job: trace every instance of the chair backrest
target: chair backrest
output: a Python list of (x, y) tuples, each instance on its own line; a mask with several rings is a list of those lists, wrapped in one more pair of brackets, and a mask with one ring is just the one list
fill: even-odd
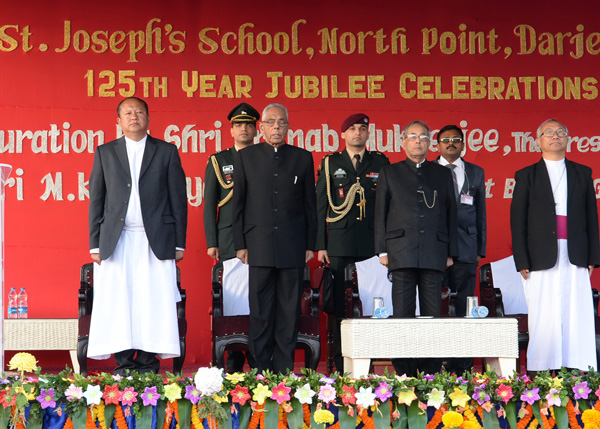
[(355, 263), (356, 271), (356, 278), (359, 290), (359, 295), (361, 299), (363, 316), (372, 316), (374, 311), (373, 306), (374, 298), (383, 298), (385, 307), (389, 309), (391, 314), (393, 314), (392, 291), (391, 279), (387, 268), (380, 264), (379, 256), (374, 256), (366, 260)]
[[(227, 295), (224, 291), (224, 274), (225, 268), (223, 262), (221, 260), (213, 266), (211, 278), (212, 286), (212, 314), (213, 318), (226, 316), (223, 309), (224, 301)], [(310, 270), (307, 264), (304, 268), (304, 287), (301, 302), (301, 314), (316, 317), (319, 315), (319, 307), (320, 291), (318, 286), (312, 287), (310, 279)]]
[(521, 274), (516, 269), (514, 259), (511, 254), (510, 256), (490, 263), (494, 283), (493, 284), (495, 288), (499, 288), (502, 292), (502, 297), (505, 314), (528, 314), (528, 309), (525, 297)]
[[(393, 309), (391, 294), (392, 287), (390, 274), (386, 268), (379, 264), (379, 257), (375, 256), (367, 260), (347, 265), (344, 272), (345, 276), (346, 296), (345, 294), (346, 310), (346, 318), (357, 318), (371, 315), (373, 307), (373, 297), (383, 297), (385, 306), (389, 308), (392, 315)], [(443, 287), (441, 291), (442, 304), (441, 313), (444, 317), (445, 315), (455, 316), (455, 303), (456, 293), (451, 291), (448, 287)]]
[(313, 286), (311, 283), (310, 270), (308, 265), (305, 265), (304, 270), (304, 288), (302, 298), (302, 305), (301, 314), (318, 318), (319, 314), (320, 288), (318, 284)]
[(494, 282), (492, 274), (491, 265), (488, 263), (481, 266), (479, 270), (480, 290), (480, 300), (479, 304), (488, 308), (489, 312), (489, 317), (504, 317), (505, 315), (502, 297), (502, 293), (500, 289), (494, 287)]

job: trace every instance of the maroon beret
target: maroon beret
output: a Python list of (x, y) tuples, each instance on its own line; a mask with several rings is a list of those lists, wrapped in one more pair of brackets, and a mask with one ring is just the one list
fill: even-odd
[(349, 127), (355, 124), (363, 124), (367, 126), (369, 125), (369, 117), (363, 113), (358, 113), (351, 115), (343, 121), (341, 128), (342, 133), (346, 131)]

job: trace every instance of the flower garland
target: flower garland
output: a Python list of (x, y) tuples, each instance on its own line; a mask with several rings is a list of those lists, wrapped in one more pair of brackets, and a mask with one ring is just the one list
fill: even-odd
[(15, 420), (15, 416), (19, 413), (19, 417), (15, 424), (13, 429), (25, 429), (25, 427), (23, 423), (24, 417), (23, 413), (22, 413), (18, 410), (16, 406), (13, 406), (11, 410), (11, 421), (14, 422)]
[(192, 407), (191, 420), (193, 425), (195, 429), (203, 429), (202, 420), (198, 417), (199, 409), (198, 404), (193, 404)]
[(278, 423), (278, 429), (287, 429), (287, 414), (284, 409), (284, 405), (280, 405), (278, 410), (279, 414)]
[(569, 426), (570, 429), (582, 429), (580, 424), (579, 423), (575, 414), (575, 408), (571, 400), (569, 400), (566, 407), (568, 416)]
[(364, 427), (364, 429), (375, 429), (375, 425), (374, 420), (371, 415), (369, 416), (366, 408), (363, 408), (360, 413), (359, 415), (363, 423)]
[(115, 417), (117, 424), (117, 428), (120, 429), (127, 429), (129, 425), (127, 425), (122, 407), (119, 403), (116, 406)]
[(307, 426), (305, 427), (310, 428), (311, 424), (311, 414), (309, 405), (305, 403), (304, 405), (303, 403), (303, 418), (304, 426)]
[(541, 416), (543, 428), (548, 429), (550, 429), (554, 427), (556, 423), (555, 419), (552, 416), (548, 418), (548, 417), (545, 412), (541, 412)]
[[(24, 417), (25, 416), (21, 415), (16, 422), (13, 428), (14, 429), (26, 429), (24, 423), (23, 424)], [(21, 414), (15, 405), (12, 409), (11, 414), (11, 421), (14, 421), (14, 417), (17, 413)]]
[(94, 404), (93, 410), (94, 408), (96, 418), (95, 418), (99, 423), (100, 424), (100, 428), (105, 429), (106, 429), (105, 412), (105, 406), (103, 401), (102, 400), (99, 404), (95, 405)]
[(476, 415), (477, 412), (481, 415), (482, 410), (481, 407), (477, 407), (474, 413), (471, 408), (467, 405), (467, 406), (464, 411), (463, 414), (467, 419), (470, 422), (474, 424), (477, 429), (482, 429), (484, 428), (480, 425)]
[(169, 405), (171, 408), (173, 410), (176, 421), (176, 429), (180, 429), (180, 422), (179, 411), (178, 406), (179, 404), (177, 400), (173, 401), (175, 402), (169, 403)]
[(167, 403), (166, 411), (165, 416), (164, 423), (163, 421), (162, 429), (169, 429), (171, 421), (171, 420), (173, 416), (172, 410), (170, 408), (170, 403)]
[[(530, 379), (525, 375), (503, 378), (491, 371), (460, 376), (444, 374), (427, 375), (415, 377), (371, 376), (355, 380), (345, 376), (328, 377), (310, 370), (303, 370), (301, 374), (257, 374), (256, 370), (228, 377), (217, 368), (199, 377), (150, 376), (135, 374), (126, 378), (103, 373), (86, 379), (74, 377), (69, 369), (57, 375), (41, 375), (38, 371), (24, 378), (10, 375), (0, 381), (0, 408), (4, 407), (13, 429), (24, 429), (27, 422), (24, 411), (27, 404), (51, 410), (62, 416), (63, 429), (70, 429), (84, 417), (86, 429), (107, 429), (110, 423), (116, 429), (126, 429), (134, 406), (136, 414), (142, 409), (147, 417), (148, 407), (159, 406), (165, 418), (157, 423), (159, 429), (202, 429), (205, 425), (213, 429), (230, 414), (237, 414), (236, 403), (243, 407), (248, 401), (252, 408), (246, 416), (250, 429), (264, 429), (267, 421), (278, 422), (272, 429), (286, 429), (293, 403), (298, 403), (294, 416), (302, 412), (302, 429), (310, 429), (311, 422), (328, 429), (340, 429), (340, 422), (330, 410), (332, 406), (343, 406), (349, 417), (340, 415), (341, 421), (369, 429), (374, 429), (382, 414), (375, 415), (381, 403), (390, 400), (390, 407), (382, 418), (392, 425), (399, 423), (401, 413), (397, 406), (418, 401), (420, 412), (429, 410), (431, 418), (423, 423), (423, 429), (432, 429), (459, 424), (462, 429), (482, 429), (482, 421), (499, 406), (498, 417), (505, 415), (504, 407), (511, 407), (513, 416), (516, 402), (522, 398), (514, 429), (556, 428), (559, 409), (572, 429), (600, 429), (600, 374), (591, 372), (587, 374), (562, 369), (559, 375), (552, 377), (545, 373)], [(194, 412), (182, 422), (179, 407), (182, 403)], [(112, 422), (108, 421), (106, 411), (107, 402), (116, 404), (110, 413)], [(590, 401), (585, 411), (579, 409), (578, 399)], [(272, 409), (273, 415), (266, 415), (265, 409)], [(158, 404), (161, 397), (168, 400)], [(561, 408), (561, 399), (567, 407)], [(69, 404), (63, 412), (63, 403)], [(73, 411), (78, 413), (75, 421)], [(88, 408), (77, 408), (86, 404)]]
[(63, 429), (72, 429), (74, 428), (73, 423), (70, 417), (67, 417), (67, 418), (63, 427)]
[(91, 410), (86, 409), (86, 429), (96, 429), (95, 421), (92, 413)]
[(264, 428), (265, 413), (264, 412), (264, 404), (262, 405), (257, 405), (253, 413), (248, 426), (248, 429), (257, 429), (260, 423), (260, 428)]
[(525, 429), (531, 421), (533, 417), (533, 411), (531, 405), (528, 404), (525, 409), (527, 413), (524, 417), (521, 418), (517, 424), (517, 429)]
[(426, 424), (426, 429), (435, 429), (439, 426), (442, 421), (442, 417), (445, 411), (446, 411), (446, 406), (442, 406), (436, 410), (430, 421)]

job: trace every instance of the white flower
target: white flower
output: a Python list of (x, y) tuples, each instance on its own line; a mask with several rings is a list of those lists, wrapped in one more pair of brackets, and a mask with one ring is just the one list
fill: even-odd
[(355, 393), (356, 400), (356, 404), (365, 408), (374, 405), (376, 396), (372, 391), (372, 387), (365, 388), (361, 386), (359, 392)]
[(81, 387), (75, 386), (75, 384), (71, 383), (67, 390), (65, 391), (65, 395), (66, 397), (69, 401), (74, 400), (78, 400), (83, 398), (83, 391)]
[(298, 389), (294, 395), (294, 397), (298, 399), (298, 401), (302, 404), (312, 404), (312, 398), (315, 396), (316, 392), (311, 389), (309, 383), (306, 383), (305, 385)]
[(195, 376), (195, 385), (198, 390), (202, 396), (210, 396), (220, 392), (222, 390), (223, 378), (223, 370), (219, 368), (213, 367), (211, 368), (203, 367), (198, 370)]
[(436, 388), (434, 388), (429, 392), (428, 397), (427, 406), (432, 406), (436, 408), (438, 410), (444, 401), (445, 397), (445, 391), (443, 390), (440, 391)]
[(99, 405), (103, 395), (99, 385), (88, 385), (85, 393), (83, 393), (83, 397), (85, 397), (87, 402), (87, 405)]

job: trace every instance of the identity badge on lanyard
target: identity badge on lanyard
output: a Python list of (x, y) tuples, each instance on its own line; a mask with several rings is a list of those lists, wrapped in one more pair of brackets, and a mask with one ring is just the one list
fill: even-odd
[(460, 197), (460, 203), (462, 204), (469, 205), (473, 205), (473, 196), (465, 194), (461, 194)]

